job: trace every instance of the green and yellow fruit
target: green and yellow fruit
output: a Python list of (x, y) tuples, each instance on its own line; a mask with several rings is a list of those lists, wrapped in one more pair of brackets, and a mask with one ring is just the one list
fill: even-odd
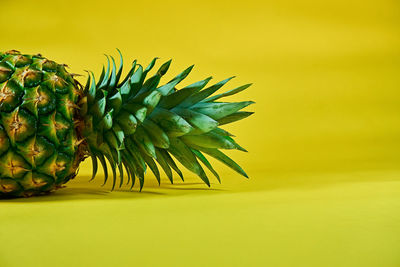
[(0, 197), (30, 196), (52, 191), (76, 176), (80, 162), (91, 156), (93, 169), (93, 179), (96, 175), (99, 160), (103, 168), (106, 182), (108, 177), (107, 166), (111, 167), (114, 189), (119, 171), (119, 187), (125, 176), (132, 189), (138, 177), (140, 190), (143, 186), (145, 172), (148, 167), (160, 183), (160, 174), (157, 163), (173, 183), (172, 169), (183, 179), (181, 172), (174, 161), (173, 157), (185, 167), (199, 176), (206, 184), (210, 185), (208, 178), (199, 162), (203, 164), (219, 179), (218, 175), (204, 155), (207, 154), (219, 160), (241, 174), (247, 176), (240, 166), (223, 153), (219, 149), (233, 149), (246, 151), (232, 139), (232, 135), (218, 126), (242, 119), (252, 114), (241, 110), (254, 102), (248, 101), (233, 103), (215, 102), (221, 98), (235, 94), (247, 88), (250, 84), (245, 85), (218, 95), (212, 95), (232, 78), (227, 79), (205, 88), (211, 77), (187, 86), (179, 90), (175, 87), (189, 74), (193, 66), (188, 68), (164, 85), (159, 85), (161, 77), (167, 72), (171, 61), (164, 63), (152, 77), (146, 79), (147, 74), (155, 66), (156, 58), (145, 69), (134, 61), (126, 77), (121, 79), (123, 59), (117, 69), (114, 57), (103, 70), (97, 83), (94, 76), (90, 71), (85, 87), (81, 85), (74, 76), (66, 71), (65, 65), (56, 63), (40, 55), (26, 55), (14, 50), (0, 54)]

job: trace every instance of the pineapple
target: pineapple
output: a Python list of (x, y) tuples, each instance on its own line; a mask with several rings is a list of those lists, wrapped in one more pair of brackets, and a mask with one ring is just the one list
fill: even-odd
[(160, 184), (159, 165), (172, 184), (173, 181), (172, 169), (183, 180), (182, 173), (176, 164), (175, 160), (197, 175), (210, 187), (210, 182), (200, 163), (206, 167), (220, 180), (219, 176), (206, 158), (204, 154), (214, 157), (242, 175), (248, 177), (240, 166), (223, 153), (219, 149), (235, 149), (246, 151), (232, 139), (232, 135), (219, 126), (248, 117), (253, 112), (239, 111), (254, 102), (249, 101), (230, 103), (216, 101), (224, 97), (235, 94), (247, 88), (250, 84), (245, 85), (218, 95), (212, 95), (232, 78), (229, 78), (205, 88), (212, 77), (197, 82), (178, 90), (176, 86), (191, 73), (192, 65), (163, 86), (158, 84), (169, 68), (171, 61), (164, 63), (152, 77), (145, 79), (155, 64), (157, 57), (145, 68), (134, 61), (126, 77), (122, 79), (123, 58), (119, 51), (120, 63), (117, 69), (114, 58), (107, 56), (108, 64), (103, 70), (97, 82), (93, 73), (89, 71), (86, 85), (82, 86), (66, 69), (66, 65), (56, 63), (40, 55), (29, 55), (13, 50), (0, 54), (0, 197), (30, 196), (46, 193), (58, 188), (77, 175), (79, 165), (85, 158), (91, 157), (93, 169), (92, 179), (96, 176), (99, 161), (103, 168), (106, 184), (111, 167), (113, 190), (119, 177), (119, 187), (125, 179), (132, 189), (137, 179), (141, 190), (143, 186), (145, 170), (149, 167)]

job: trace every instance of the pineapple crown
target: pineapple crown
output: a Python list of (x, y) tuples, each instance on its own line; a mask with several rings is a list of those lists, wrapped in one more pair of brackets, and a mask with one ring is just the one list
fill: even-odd
[(164, 85), (159, 85), (162, 77), (168, 71), (171, 60), (162, 64), (154, 75), (146, 79), (146, 77), (155, 65), (157, 58), (154, 58), (145, 69), (135, 60), (126, 76), (122, 80), (123, 58), (119, 49), (120, 63), (118, 69), (113, 56), (107, 56), (107, 67), (103, 69), (97, 83), (93, 72), (89, 72), (88, 78), (83, 90), (83, 96), (80, 102), (79, 116), (83, 118), (84, 124), (81, 135), (85, 138), (88, 153), (92, 160), (93, 168), (92, 180), (97, 174), (99, 160), (102, 166), (105, 176), (104, 185), (107, 181), (108, 173), (107, 160), (113, 175), (113, 190), (116, 184), (118, 168), (121, 186), (124, 180), (124, 168), (127, 175), (127, 183), (134, 187), (136, 176), (139, 180), (141, 190), (143, 186), (145, 170), (149, 167), (160, 184), (160, 172), (156, 163), (163, 169), (169, 180), (173, 182), (172, 169), (183, 179), (183, 175), (171, 155), (186, 168), (196, 174), (210, 187), (210, 182), (200, 163), (204, 164), (216, 177), (220, 181), (219, 176), (203, 153), (210, 155), (244, 176), (248, 177), (242, 168), (219, 149), (235, 149), (246, 151), (232, 139), (233, 135), (219, 127), (245, 118), (254, 113), (240, 110), (255, 102), (247, 101), (231, 103), (225, 102), (216, 102), (221, 98), (236, 94), (248, 88), (251, 84), (247, 84), (217, 95), (212, 95), (234, 77), (226, 79), (204, 89), (212, 77), (209, 77), (178, 90), (176, 86), (189, 75), (194, 65), (186, 69)]

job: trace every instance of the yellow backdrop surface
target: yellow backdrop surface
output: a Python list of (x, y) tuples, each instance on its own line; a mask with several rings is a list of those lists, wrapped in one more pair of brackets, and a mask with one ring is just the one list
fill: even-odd
[(309, 266), (400, 266), (400, 5), (396, 0), (338, 0), (228, 1), (214, 0), (194, 1), (80, 1), (0, 0), (0, 51), (16, 49), (26, 53), (40, 53), (60, 63), (69, 64), (71, 72), (85, 74), (84, 70), (94, 70), (98, 75), (105, 60), (103, 53), (116, 55), (116, 47), (122, 51), (128, 63), (135, 58), (145, 65), (156, 55), (163, 62), (173, 57), (173, 64), (164, 82), (193, 63), (195, 68), (185, 85), (213, 74), (215, 82), (237, 74), (226, 89), (253, 81), (254, 85), (231, 100), (253, 100), (257, 103), (247, 109), (257, 113), (248, 119), (225, 128), (236, 134), (238, 142), (248, 149), (250, 153), (236, 152), (229, 153), (249, 173), (250, 179), (246, 180), (219, 163), (214, 162), (222, 177), (221, 185), (214, 180), (210, 190), (193, 174), (186, 173), (186, 183), (169, 184), (164, 176), (160, 188), (151, 174), (147, 175), (143, 192), (131, 191), (126, 187), (110, 192), (110, 184), (100, 188), (102, 174), (89, 184), (91, 164), (86, 161), (81, 167), (80, 174), (63, 189), (49, 196), (0, 201), (0, 266)]

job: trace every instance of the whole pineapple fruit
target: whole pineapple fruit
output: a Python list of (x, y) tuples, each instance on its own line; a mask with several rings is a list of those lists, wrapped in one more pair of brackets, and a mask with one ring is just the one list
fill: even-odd
[(108, 66), (104, 68), (97, 83), (91, 71), (84, 87), (65, 69), (66, 65), (56, 63), (40, 55), (29, 55), (13, 50), (0, 54), (0, 197), (32, 196), (52, 191), (76, 176), (80, 162), (90, 156), (92, 160), (93, 170), (92, 180), (96, 175), (99, 160), (103, 168), (106, 182), (108, 177), (107, 160), (113, 176), (113, 190), (116, 183), (118, 169), (120, 187), (125, 176), (133, 188), (137, 177), (142, 190), (147, 166), (152, 171), (160, 184), (160, 174), (156, 161), (172, 183), (173, 182), (172, 169), (183, 179), (182, 174), (171, 155), (186, 168), (196, 174), (209, 186), (210, 182), (199, 162), (203, 163), (219, 180), (219, 176), (203, 154), (207, 154), (219, 160), (246, 177), (247, 176), (240, 166), (218, 149), (236, 149), (246, 151), (232, 139), (230, 133), (218, 127), (241, 119), (253, 114), (250, 112), (238, 111), (254, 102), (248, 101), (235, 103), (215, 102), (220, 98), (235, 94), (247, 88), (250, 84), (245, 85), (218, 95), (210, 96), (231, 79), (229, 78), (204, 89), (211, 77), (177, 90), (176, 86), (189, 74), (193, 67), (191, 66), (164, 85), (159, 85), (161, 77), (168, 71), (171, 61), (164, 63), (152, 77), (146, 79), (147, 74), (154, 67), (157, 57), (144, 69), (134, 61), (126, 77), (121, 79), (123, 60), (120, 52), (121, 63), (117, 69), (114, 58), (108, 58)]

